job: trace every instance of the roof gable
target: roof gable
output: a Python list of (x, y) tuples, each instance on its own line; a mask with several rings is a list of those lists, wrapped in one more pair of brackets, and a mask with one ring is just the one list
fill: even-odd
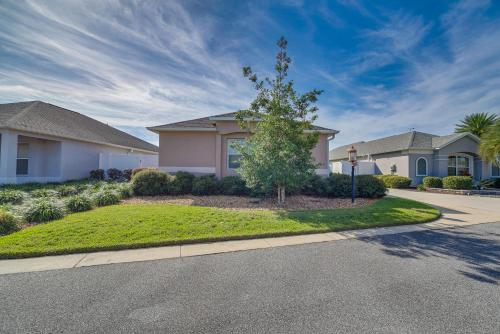
[(0, 127), (8, 128), (17, 130), (42, 134), (108, 145), (119, 146), (146, 151), (157, 152), (158, 148), (154, 145), (82, 114), (47, 103), (39, 101), (24, 102), (5, 104), (0, 104)]

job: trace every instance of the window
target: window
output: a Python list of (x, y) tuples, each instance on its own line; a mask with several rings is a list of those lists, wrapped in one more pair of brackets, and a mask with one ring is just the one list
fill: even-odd
[(428, 174), (427, 166), (427, 162), (426, 158), (422, 157), (421, 157), (417, 159), (416, 166), (417, 170), (416, 172), (416, 176), (427, 176)]
[(240, 163), (241, 155), (234, 146), (236, 144), (241, 144), (245, 142), (245, 140), (243, 139), (228, 139), (227, 142), (227, 153), (228, 169), (236, 169), (240, 167)]
[(491, 166), (491, 177), (497, 178), (500, 177), (500, 156), (497, 160), (497, 163), (492, 163)]
[(23, 176), (28, 175), (29, 155), (29, 144), (25, 143), (18, 143), (17, 153), (16, 170), (16, 175), (21, 176)]
[(471, 157), (459, 155), (461, 156), (449, 156), (448, 161), (448, 175), (451, 176), (470, 176), (471, 174), (471, 169), (470, 165), (471, 159), (469, 158)]

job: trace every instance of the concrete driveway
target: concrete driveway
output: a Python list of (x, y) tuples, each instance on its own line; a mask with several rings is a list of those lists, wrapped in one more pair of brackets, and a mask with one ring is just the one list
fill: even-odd
[(391, 195), (423, 202), (436, 207), (441, 210), (444, 220), (450, 222), (460, 225), (467, 225), (481, 223), (500, 222), (500, 198), (475, 196), (442, 194), (423, 192), (412, 190), (390, 189), (389, 194)]

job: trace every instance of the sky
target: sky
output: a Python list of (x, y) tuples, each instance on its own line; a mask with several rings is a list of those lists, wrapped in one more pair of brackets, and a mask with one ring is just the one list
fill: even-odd
[(278, 39), (283, 35), (288, 41), (292, 61), (290, 76), (300, 93), (319, 88), (324, 91), (317, 104), (319, 108), (317, 124), (341, 131), (330, 144), (330, 148), (350, 143), (414, 130), (442, 135), (452, 133), (455, 124), (467, 114), (478, 112), (500, 113), (500, 1), (473, 0), (465, 1), (365, 1), (358, 0), (312, 1), (289, 0), (281, 1), (128, 1), (108, 0), (86, 1), (45, 1), (1, 0), (0, 5), (0, 103), (41, 100), (82, 113), (156, 144), (159, 138), (145, 127), (236, 111), (248, 107), (257, 93), (242, 75), (242, 66), (250, 66), (260, 77), (272, 75)]

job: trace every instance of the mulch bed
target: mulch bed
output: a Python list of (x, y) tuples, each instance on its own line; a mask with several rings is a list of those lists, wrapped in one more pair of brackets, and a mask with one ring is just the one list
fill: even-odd
[(222, 208), (227, 209), (253, 209), (270, 210), (283, 209), (294, 210), (325, 209), (348, 208), (367, 206), (374, 203), (377, 199), (372, 199), (358, 198), (353, 205), (350, 198), (330, 198), (307, 196), (300, 195), (288, 197), (284, 206), (278, 206), (275, 198), (256, 198), (240, 196), (224, 196), (220, 195), (214, 196), (203, 196), (184, 195), (180, 196), (135, 197), (124, 201), (125, 204), (171, 204), (197, 206)]

